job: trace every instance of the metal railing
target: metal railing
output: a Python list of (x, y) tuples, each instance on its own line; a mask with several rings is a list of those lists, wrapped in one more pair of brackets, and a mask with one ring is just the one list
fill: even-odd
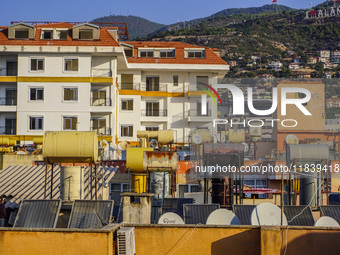
[(141, 116), (152, 117), (167, 117), (167, 110), (150, 110), (144, 109), (142, 110), (141, 111)]
[(0, 133), (1, 135), (5, 134), (10, 135), (15, 135), (16, 133), (16, 127), (12, 126), (0, 126)]
[(167, 84), (161, 84), (149, 85), (143, 84), (142, 83), (140, 91), (141, 90), (142, 91), (167, 91)]
[(111, 128), (107, 127), (103, 128), (91, 127), (91, 131), (96, 131), (98, 135), (111, 135)]
[(17, 69), (11, 69), (7, 70), (7, 68), (1, 67), (0, 68), (0, 76), (17, 76)]
[(92, 68), (91, 72), (91, 76), (94, 77), (112, 77), (112, 74), (111, 69), (104, 69)]
[(122, 90), (140, 90), (140, 83), (136, 84), (130, 83), (120, 83), (119, 85), (119, 89)]
[(110, 106), (112, 105), (111, 102), (112, 101), (111, 98), (95, 98), (91, 97), (90, 101), (90, 105), (93, 106)]
[(16, 106), (17, 104), (17, 97), (0, 97), (0, 105)]
[(193, 109), (188, 111), (188, 116), (195, 117), (208, 117), (212, 116), (212, 114), (211, 110), (208, 110), (206, 115), (203, 115), (201, 111), (196, 109)]

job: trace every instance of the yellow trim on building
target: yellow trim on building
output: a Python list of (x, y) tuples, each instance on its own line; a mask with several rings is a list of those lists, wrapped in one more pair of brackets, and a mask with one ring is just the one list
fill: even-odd
[[(9, 140), (22, 141), (33, 141), (34, 138), (43, 138), (43, 135), (0, 135), (0, 140), (6, 138), (11, 139)], [(108, 142), (112, 142), (113, 140), (112, 136), (103, 136), (99, 135), (98, 137), (98, 141), (101, 141), (102, 139), (108, 141)]]
[[(202, 91), (188, 91), (188, 96), (200, 96), (204, 94), (206, 94), (206, 92)], [(214, 94), (213, 93), (214, 97), (218, 97)]]
[(113, 82), (113, 78), (111, 77), (33, 77), (5, 76), (1, 76), (0, 78), (0, 82), (48, 82), (75, 83), (108, 83), (112, 84)]
[(175, 92), (177, 93), (162, 91), (149, 91), (131, 90), (119, 90), (119, 95), (138, 95), (148, 97), (185, 97), (185, 93), (181, 93)]

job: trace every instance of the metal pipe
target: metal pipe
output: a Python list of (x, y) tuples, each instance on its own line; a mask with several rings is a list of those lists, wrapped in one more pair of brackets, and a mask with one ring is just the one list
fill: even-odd
[(52, 162), (51, 169), (51, 189), (50, 193), (51, 191), (50, 198), (51, 200), (53, 197), (53, 193), (52, 195), (53, 191), (53, 170), (54, 166), (53, 168), (54, 164)]
[(90, 186), (91, 193), (91, 197), (90, 200), (92, 200), (93, 194), (92, 187), (93, 189), (92, 178), (93, 180), (92, 165), (92, 160), (91, 158), (90, 165), (90, 184), (91, 188)]

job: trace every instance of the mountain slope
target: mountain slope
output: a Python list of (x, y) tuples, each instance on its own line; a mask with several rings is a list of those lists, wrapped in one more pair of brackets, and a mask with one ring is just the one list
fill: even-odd
[(128, 29), (129, 35), (129, 39), (131, 40), (135, 39), (139, 37), (144, 37), (149, 34), (160, 29), (165, 26), (162, 24), (156, 23), (140, 17), (130, 15), (128, 16), (113, 15), (111, 16), (106, 16), (94, 19), (92, 22), (121, 22), (126, 23)]

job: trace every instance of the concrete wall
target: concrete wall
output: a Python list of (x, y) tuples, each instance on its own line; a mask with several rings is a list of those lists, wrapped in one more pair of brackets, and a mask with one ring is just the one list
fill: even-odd
[(11, 165), (19, 165), (32, 166), (33, 162), (36, 161), (42, 161), (43, 159), (43, 155), (23, 155), (17, 154), (19, 155), (7, 154), (3, 154), (2, 157), (2, 162), (1, 169), (3, 169)]
[(165, 254), (168, 252), (170, 254), (179, 248), (174, 254), (192, 254), (196, 255), (201, 254), (207, 255), (232, 254), (263, 254), (268, 255), (283, 254), (287, 247), (286, 255), (295, 254), (338, 254), (338, 250), (337, 243), (340, 237), (340, 228), (291, 227), (288, 230), (287, 240), (286, 235), (287, 228), (273, 227), (237, 226), (231, 227), (213, 226), (189, 226), (180, 226), (166, 227), (154, 225), (149, 226), (135, 226), (136, 254)]
[(0, 249), (2, 255), (37, 255), (41, 254), (60, 255), (60, 254), (67, 255), (81, 254), (83, 255), (87, 254), (96, 255), (94, 254), (102, 255), (106, 254), (110, 255), (114, 254), (114, 250), (113, 231), (75, 230), (64, 229), (62, 230), (45, 230), (39, 229), (35, 230), (6, 228), (0, 228)]

